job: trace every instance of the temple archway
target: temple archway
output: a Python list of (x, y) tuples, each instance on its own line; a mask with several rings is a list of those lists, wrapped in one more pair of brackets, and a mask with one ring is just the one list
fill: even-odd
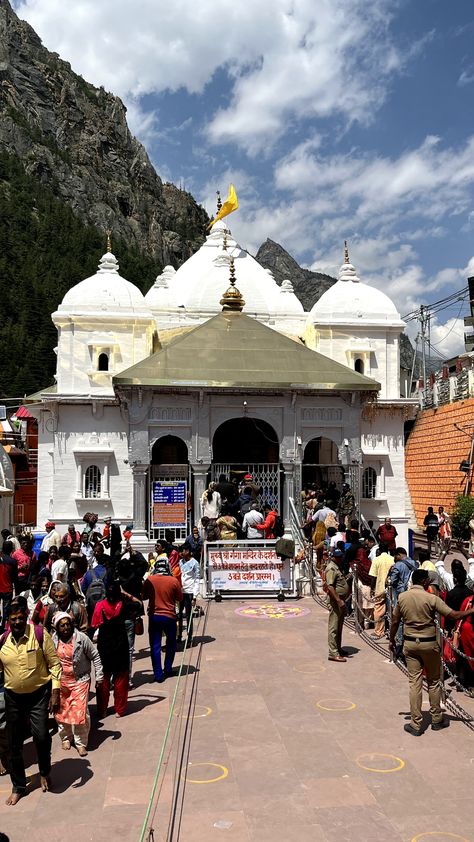
[(310, 440), (305, 446), (302, 467), (302, 488), (310, 488), (325, 489), (329, 482), (335, 482), (339, 491), (344, 481), (344, 470), (340, 463), (337, 443), (332, 440), (323, 436), (319, 436)]
[(273, 427), (264, 420), (247, 417), (232, 418), (220, 425), (214, 433), (213, 442), (213, 462), (254, 462), (275, 463), (279, 462), (279, 443), (277, 435)]
[(209, 478), (215, 481), (223, 474), (231, 481), (244, 485), (245, 474), (251, 474), (254, 482), (262, 489), (260, 497), (262, 501), (268, 502), (279, 510), (281, 496), (282, 478), (279, 462), (279, 440), (274, 428), (265, 420), (246, 417), (228, 419), (216, 429), (213, 438), (213, 458)]
[(158, 439), (154, 444), (152, 448), (151, 459), (151, 464), (156, 465), (181, 465), (188, 464), (188, 449), (186, 444), (181, 438), (171, 435), (165, 435)]
[[(188, 448), (185, 441), (178, 436), (166, 435), (157, 439), (154, 443), (151, 450), (150, 479), (150, 500), (149, 523), (150, 537), (156, 539), (168, 538), (170, 532), (172, 540), (182, 540), (189, 534), (191, 522), (191, 503), (192, 477), (190, 473), (188, 454)], [(163, 505), (166, 498), (167, 504)]]

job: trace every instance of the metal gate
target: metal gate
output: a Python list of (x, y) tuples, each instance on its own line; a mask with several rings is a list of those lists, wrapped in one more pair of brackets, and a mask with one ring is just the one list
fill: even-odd
[(281, 499), (280, 467), (279, 463), (247, 463), (246, 465), (242, 463), (212, 463), (211, 468), (211, 480), (217, 483), (221, 474), (226, 475), (230, 481), (236, 479), (245, 486), (245, 483), (243, 479), (246, 473), (251, 474), (255, 484), (261, 487), (262, 491), (260, 497), (262, 503), (268, 503), (275, 508), (277, 512), (281, 511), (280, 507)]
[(191, 530), (192, 507), (190, 505), (192, 490), (192, 471), (190, 466), (186, 464), (181, 465), (151, 464), (149, 475), (150, 479), (148, 492), (149, 506), (149, 538), (155, 540), (165, 539), (166, 528), (152, 528), (153, 521), (152, 510), (153, 506), (152, 495), (152, 481), (187, 481), (187, 486), (188, 501), (187, 510), (187, 524), (181, 528), (172, 529), (175, 535), (175, 540), (183, 540), (190, 534)]

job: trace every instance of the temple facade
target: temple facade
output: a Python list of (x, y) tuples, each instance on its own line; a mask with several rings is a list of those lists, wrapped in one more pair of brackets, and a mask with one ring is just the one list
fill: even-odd
[(157, 536), (164, 527), (157, 500), (164, 486), (176, 484), (186, 493), (186, 521), (172, 525), (180, 538), (200, 516), (199, 500), (209, 481), (223, 473), (238, 480), (249, 472), (263, 489), (263, 495), (287, 517), (289, 496), (298, 499), (303, 485), (349, 481), (366, 518), (392, 517), (402, 541), (406, 536), (403, 420), (414, 411), (414, 402), (400, 397), (399, 336), (405, 326), (389, 297), (360, 281), (346, 251), (338, 280), (307, 313), (295, 295), (290, 277), (280, 285), (234, 239), (225, 221), (217, 221), (200, 250), (176, 271), (167, 266), (145, 296), (120, 275), (118, 261), (110, 251), (102, 257), (96, 274), (71, 288), (51, 317), (58, 331), (56, 384), (30, 397), (29, 409), (38, 418), (38, 528), (52, 517), (60, 529), (90, 511), (134, 526), (134, 534), (145, 542)]

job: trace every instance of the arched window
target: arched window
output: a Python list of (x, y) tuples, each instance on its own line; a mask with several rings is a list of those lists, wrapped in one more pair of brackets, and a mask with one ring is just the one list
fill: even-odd
[(354, 365), (355, 371), (361, 374), (364, 374), (364, 363), (362, 359), (361, 358), (357, 358)]
[(109, 369), (109, 356), (107, 353), (103, 352), (99, 354), (98, 359), (98, 371), (108, 371)]
[(84, 498), (100, 498), (101, 494), (101, 473), (99, 469), (96, 465), (91, 465), (86, 469), (84, 483)]
[(368, 467), (363, 471), (362, 486), (362, 494), (363, 498), (369, 498), (367, 499), (375, 498), (376, 494), (376, 490), (377, 476), (375, 469), (372, 467)]

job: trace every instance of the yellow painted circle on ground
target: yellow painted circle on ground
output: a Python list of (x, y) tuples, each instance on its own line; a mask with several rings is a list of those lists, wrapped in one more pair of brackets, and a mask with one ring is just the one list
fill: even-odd
[[(202, 705), (196, 705), (194, 710), (200, 710), (204, 712), (199, 713), (195, 713), (191, 718), (203, 718), (209, 716), (212, 712), (212, 708), (208, 706)], [(178, 717), (188, 718), (188, 713), (181, 713), (177, 710), (174, 715)]]
[[(355, 761), (360, 768), (368, 771), (380, 773), (389, 773), (399, 771), (404, 768), (405, 764), (404, 760), (392, 754), (374, 753), (360, 755)], [(364, 760), (374, 761), (374, 763), (379, 762), (381, 757), (392, 761), (393, 765), (388, 768), (380, 768), (379, 766), (371, 765), (361, 762)]]
[(349, 700), (343, 699), (335, 699), (329, 698), (327, 699), (323, 699), (317, 702), (316, 703), (316, 707), (322, 710), (329, 711), (348, 711), (352, 710), (356, 708), (356, 704)]
[(424, 832), (414, 837), (410, 842), (421, 842), (419, 841), (427, 838), (436, 839), (440, 842), (445, 842), (445, 840), (450, 839), (458, 840), (458, 842), (471, 842), (467, 838), (457, 834), (446, 831), (434, 831), (430, 832)]
[(293, 667), (294, 671), (305, 674), (310, 674), (308, 675), (320, 673), (326, 671), (326, 667), (320, 664), (314, 663), (309, 663), (307, 664), (297, 665)]
[(197, 779), (188, 777), (189, 769), (187, 773), (184, 774), (184, 781), (197, 784), (207, 784), (217, 782), (224, 779), (228, 776), (228, 768), (222, 765), (212, 762), (205, 762), (193, 763), (189, 762), (188, 767), (193, 767), (193, 769), (200, 767), (211, 767), (218, 770), (222, 773), (212, 778), (204, 779)]

